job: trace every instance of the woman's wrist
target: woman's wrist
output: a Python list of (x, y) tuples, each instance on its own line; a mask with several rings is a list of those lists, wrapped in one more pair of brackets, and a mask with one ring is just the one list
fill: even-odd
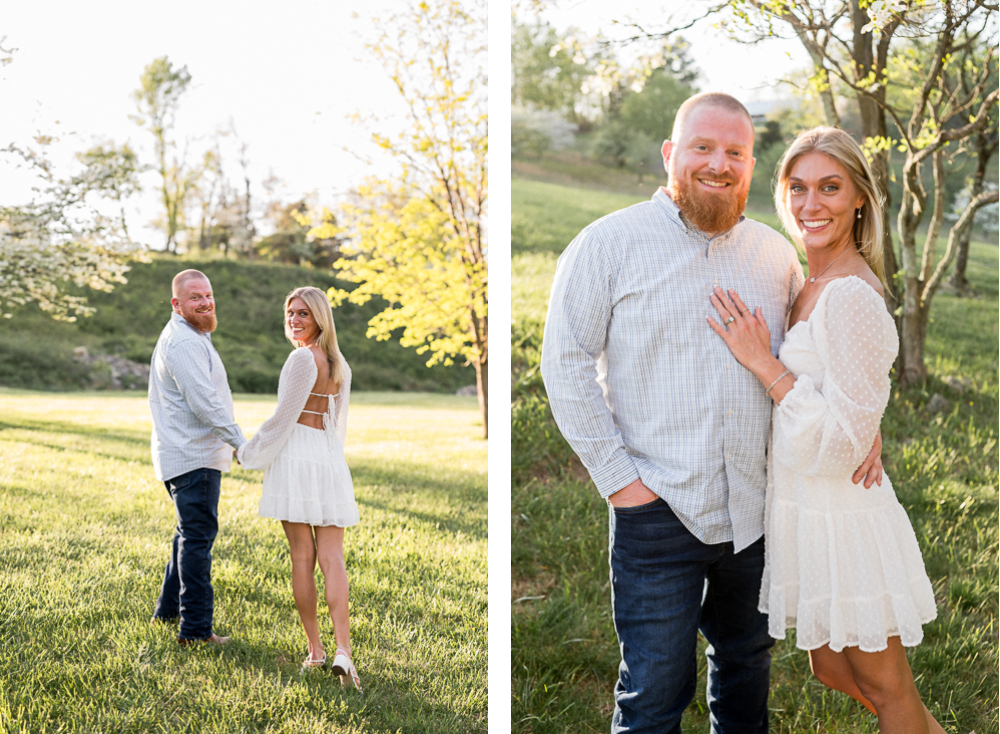
[(765, 388), (773, 382), (786, 368), (778, 359), (772, 356), (768, 355), (768, 357), (761, 360), (751, 368), (751, 372), (755, 375)]

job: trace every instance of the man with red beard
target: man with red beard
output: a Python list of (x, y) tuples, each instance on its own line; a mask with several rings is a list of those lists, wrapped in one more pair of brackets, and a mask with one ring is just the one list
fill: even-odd
[(695, 694), (699, 629), (709, 643), (707, 696), (713, 732), (767, 732), (770, 646), (766, 616), (757, 609), (763, 569), (767, 445), (772, 403), (752, 373), (741, 366), (705, 322), (716, 313), (709, 299), (716, 288), (734, 288), (747, 303), (760, 307), (770, 328), (774, 355), (783, 340), (787, 313), (804, 281), (793, 246), (771, 228), (742, 216), (753, 173), (754, 128), (749, 113), (734, 97), (710, 92), (688, 99), (678, 110), (670, 139), (661, 147), (670, 182), (648, 201), (609, 215), (586, 227), (559, 257), (545, 328), (541, 369), (556, 421), (609, 506), (612, 609), (621, 655), (611, 732), (679, 733), (682, 714)]
[(218, 504), (222, 472), (230, 469), (233, 449), (237, 449), (247, 441), (234, 419), (233, 401), (224, 367), (209, 335), (217, 326), (214, 297), (209, 279), (198, 270), (185, 270), (175, 275), (172, 284), (173, 315), (159, 337), (152, 359), (149, 386), (149, 401), (153, 422), (151, 445), (154, 469), (157, 479), (163, 482), (175, 505), (177, 524), (162, 586), (153, 615), (153, 622), (171, 622), (179, 618), (178, 642), (183, 645), (195, 642), (226, 643), (229, 638), (216, 635), (213, 629), (214, 596), (211, 581), (211, 552), (218, 528)]

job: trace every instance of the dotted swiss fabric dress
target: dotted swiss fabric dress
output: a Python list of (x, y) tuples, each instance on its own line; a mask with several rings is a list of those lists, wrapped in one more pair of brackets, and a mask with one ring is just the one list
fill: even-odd
[(279, 378), (278, 405), (274, 415), (265, 422), (251, 440), (238, 449), (237, 457), (244, 468), (265, 470), (259, 516), (312, 525), (346, 527), (360, 522), (351, 475), (344, 456), (351, 373), (349, 368), (337, 395), (328, 397), (328, 408), (323, 417), (323, 430), (297, 423), (318, 377), (318, 370), (309, 348), (296, 348), (288, 357)]
[(797, 379), (793, 388), (774, 409), (765, 517), (766, 561), (758, 608), (769, 615), (769, 632), (773, 638), (784, 639), (786, 628), (796, 628), (796, 646), (809, 651), (828, 643), (835, 652), (852, 645), (870, 653), (886, 649), (888, 637), (899, 636), (904, 646), (914, 646), (922, 640), (922, 625), (937, 616), (935, 602), (912, 526), (887, 477), (869, 489), (850, 480), (869, 452), (890, 396), (889, 374), (899, 346), (895, 326), (879, 294), (860, 278), (852, 276), (833, 281), (825, 288), (808, 320), (794, 325), (787, 333), (778, 357)]

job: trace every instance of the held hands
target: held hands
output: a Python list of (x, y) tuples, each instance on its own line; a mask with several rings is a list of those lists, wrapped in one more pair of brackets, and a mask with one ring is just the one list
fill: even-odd
[(723, 340), (739, 363), (756, 374), (767, 361), (775, 359), (770, 350), (770, 333), (759, 306), (754, 313), (746, 306), (735, 291), (731, 290), (727, 294), (717, 285), (710, 299), (720, 316), (722, 326), (711, 317), (707, 318), (709, 325)]
[(236, 449), (233, 449), (233, 460), (235, 460), (237, 464), (237, 465), (241, 466), (241, 464), (238, 458), (238, 454)]

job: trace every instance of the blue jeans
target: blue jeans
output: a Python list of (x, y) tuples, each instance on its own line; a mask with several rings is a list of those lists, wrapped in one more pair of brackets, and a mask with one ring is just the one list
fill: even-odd
[(650, 504), (610, 510), (610, 560), (613, 615), (622, 657), (615, 693), (616, 705), (611, 728), (612, 734), (633, 733), (679, 734), (682, 714), (695, 695), (697, 668), (697, 638), (699, 629), (709, 643), (707, 697), (713, 734), (752, 734), (768, 732), (768, 699), (771, 638), (767, 631), (767, 618), (757, 608), (764, 558), (763, 538), (736, 554), (732, 542), (704, 545), (685, 528), (666, 502), (659, 498)]
[(220, 494), (221, 474), (219, 470), (202, 468), (174, 477), (164, 483), (175, 505), (177, 524), (172, 544), (172, 553), (166, 567), (161, 591), (154, 610), (154, 617), (165, 620), (180, 617), (179, 639), (202, 640), (212, 636), (214, 594), (211, 582), (212, 547), (218, 531), (218, 503)]

